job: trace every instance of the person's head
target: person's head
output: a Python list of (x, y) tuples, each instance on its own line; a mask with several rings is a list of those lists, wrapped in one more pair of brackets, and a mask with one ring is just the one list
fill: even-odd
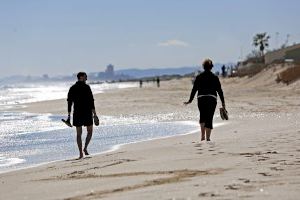
[(212, 69), (213, 65), (213, 64), (212, 60), (208, 59), (205, 59), (202, 64), (203, 67), (205, 71), (210, 71)]
[(77, 75), (78, 81), (86, 81), (87, 79), (87, 74), (84, 72), (79, 72)]

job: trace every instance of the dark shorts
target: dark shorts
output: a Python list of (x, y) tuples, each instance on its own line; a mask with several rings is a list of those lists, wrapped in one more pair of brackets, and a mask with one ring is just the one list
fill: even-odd
[(199, 98), (198, 99), (198, 107), (200, 114), (200, 118), (199, 122), (202, 123), (204, 123), (206, 128), (214, 129), (213, 128), (213, 118), (215, 110), (217, 104), (217, 100), (213, 97), (208, 96), (204, 96)]
[(87, 112), (83, 113), (82, 111), (82, 113), (78, 112), (74, 112), (73, 115), (73, 126), (77, 126), (75, 127), (82, 126), (89, 126), (93, 125), (93, 119), (92, 112)]

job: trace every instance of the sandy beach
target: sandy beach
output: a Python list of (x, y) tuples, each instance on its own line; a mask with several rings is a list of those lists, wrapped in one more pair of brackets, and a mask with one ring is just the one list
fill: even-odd
[[(75, 200), (98, 199), (154, 199), (177, 200), (212, 199), (298, 199), (300, 194), (300, 81), (287, 85), (275, 83), (277, 69), (268, 69), (253, 77), (221, 79), (230, 120), (225, 122), (221, 120), (216, 109), (214, 121), (223, 124), (214, 128), (212, 135), (212, 142), (199, 142), (199, 132), (178, 136), (124, 145), (113, 151), (96, 155), (79, 160), (73, 159), (55, 162), (35, 167), (0, 174), (0, 199), (64, 199)], [(191, 105), (184, 106), (182, 102), (188, 100), (191, 88), (191, 79), (180, 79), (161, 82), (161, 88), (149, 84), (142, 88), (134, 88), (115, 90), (95, 95), (96, 108), (99, 115), (122, 117), (141, 117), (151, 115), (161, 121), (198, 121), (198, 113), (195, 99)], [(28, 104), (19, 110), (36, 113), (66, 114), (66, 99)]]

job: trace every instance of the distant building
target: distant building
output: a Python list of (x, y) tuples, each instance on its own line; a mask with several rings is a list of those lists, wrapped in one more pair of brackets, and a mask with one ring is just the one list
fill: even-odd
[(114, 75), (114, 66), (112, 64), (108, 64), (110, 65), (107, 65), (105, 72), (106, 76), (109, 77), (113, 77)]
[(115, 73), (114, 68), (115, 67), (111, 64), (109, 64), (108, 66), (107, 64), (106, 70), (104, 72), (100, 72), (98, 73), (98, 77), (96, 78), (103, 80), (126, 80), (131, 78), (133, 78), (127, 75), (119, 74)]
[(112, 64), (108, 64), (110, 65), (107, 65), (105, 72), (100, 72), (98, 75), (99, 78), (104, 79), (109, 79), (109, 80), (113, 79), (115, 75), (114, 72), (114, 66)]

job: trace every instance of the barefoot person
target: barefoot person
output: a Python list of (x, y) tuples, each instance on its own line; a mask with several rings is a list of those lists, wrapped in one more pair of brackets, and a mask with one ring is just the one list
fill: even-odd
[[(85, 72), (79, 72), (77, 75), (78, 81), (69, 89), (68, 96), (68, 122), (70, 119), (70, 115), (73, 103), (74, 104), (73, 115), (73, 125), (76, 126), (77, 136), (77, 143), (79, 151), (79, 158), (83, 158), (83, 151), (85, 155), (89, 155), (87, 148), (90, 141), (92, 137), (93, 127), (93, 115), (97, 118), (94, 104), (94, 100), (92, 92), (90, 86), (86, 84), (87, 76)], [(82, 126), (86, 126), (87, 130), (87, 134), (84, 147), (82, 150)]]
[(189, 102), (184, 102), (186, 105), (191, 103), (197, 91), (198, 103), (198, 107), (200, 114), (200, 119), (199, 121), (201, 129), (201, 141), (205, 140), (210, 141), (210, 137), (213, 126), (213, 118), (215, 110), (217, 103), (217, 92), (222, 102), (222, 106), (225, 110), (225, 103), (223, 93), (220, 82), (218, 77), (211, 72), (213, 65), (212, 61), (210, 59), (206, 59), (203, 63), (204, 72), (203, 72), (196, 77), (190, 96)]

